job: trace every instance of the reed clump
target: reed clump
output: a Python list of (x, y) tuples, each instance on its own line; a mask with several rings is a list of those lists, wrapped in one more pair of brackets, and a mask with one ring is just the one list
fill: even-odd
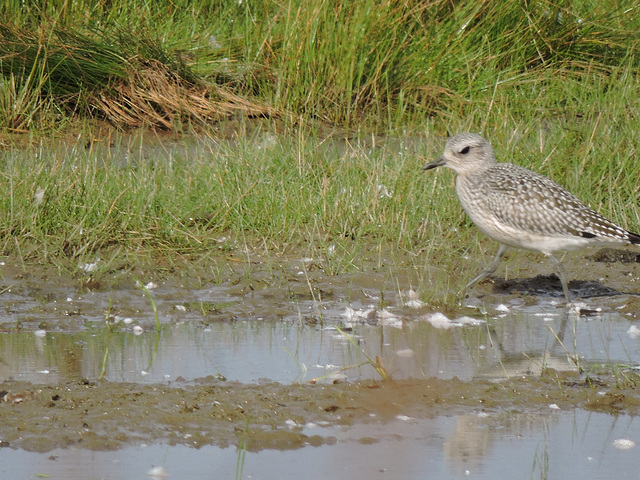
[(510, 104), (517, 113), (525, 103), (537, 99), (542, 88), (553, 87), (568, 77), (577, 78), (590, 89), (595, 77), (608, 77), (621, 67), (638, 66), (640, 37), (640, 7), (630, 0), (620, 2), (488, 0), (478, 2), (424, 1), (413, 0), (381, 2), (366, 0), (342, 3), (262, 0), (243, 2), (117, 0), (102, 2), (52, 0), (32, 3), (10, 2), (0, 7), (0, 30), (0, 128), (16, 131), (60, 125), (61, 117), (76, 116), (107, 119), (120, 128), (147, 126), (180, 131), (187, 124), (208, 124), (233, 115), (280, 117), (294, 124), (314, 120), (348, 129), (367, 128), (380, 130), (415, 125), (435, 116), (453, 118), (497, 101)]

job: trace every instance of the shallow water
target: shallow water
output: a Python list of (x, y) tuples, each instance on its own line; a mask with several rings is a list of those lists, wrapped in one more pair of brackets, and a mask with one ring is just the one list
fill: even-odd
[[(205, 321), (199, 312), (177, 312), (165, 319), (160, 334), (155, 331), (155, 323), (145, 315), (135, 318), (128, 317), (108, 326), (98, 318), (84, 321), (82, 328), (72, 331), (53, 329), (21, 330), (0, 334), (0, 378), (45, 383), (101, 377), (103, 367), (105, 380), (121, 382), (161, 383), (177, 379), (191, 380), (211, 375), (244, 383), (267, 381), (287, 383), (317, 380), (325, 381), (379, 379), (380, 375), (366, 359), (380, 357), (387, 372), (393, 379), (424, 378), (456, 378), (468, 381), (477, 378), (499, 378), (539, 372), (544, 367), (565, 370), (589, 369), (593, 366), (619, 364), (633, 366), (640, 364), (639, 322), (615, 311), (581, 315), (554, 307), (544, 313), (539, 307), (504, 312), (493, 317), (478, 314), (474, 317), (429, 312), (428, 308), (390, 307), (380, 310), (370, 306), (355, 309), (339, 304), (324, 308), (323, 324), (309, 325), (297, 319), (279, 320), (261, 320)], [(163, 301), (157, 300), (159, 310), (172, 310)], [(161, 287), (155, 290), (159, 300), (165, 294)], [(358, 316), (365, 313), (371, 325)]]
[[(422, 303), (410, 287), (411, 273), (356, 274), (332, 277), (318, 273), (312, 278), (299, 274), (303, 260), (282, 261), (282, 274), (252, 266), (251, 274), (231, 272), (227, 281), (208, 281), (197, 275), (162, 276), (147, 285), (159, 312), (161, 331), (157, 333), (150, 301), (127, 274), (116, 274), (97, 289), (79, 288), (78, 281), (38, 267), (26, 272), (7, 261), (4, 267), (4, 312), (0, 319), (0, 390), (9, 395), (0, 408), (0, 478), (88, 478), (125, 479), (144, 478), (153, 466), (163, 465), (172, 478), (237, 478), (242, 468), (242, 478), (523, 478), (636, 478), (636, 446), (622, 441), (640, 442), (636, 408), (640, 402), (633, 386), (621, 393), (615, 384), (640, 365), (640, 328), (633, 295), (588, 298), (579, 309), (566, 310), (555, 297), (488, 294), (481, 289), (468, 302), (476, 306), (446, 313)], [(432, 397), (426, 395), (431, 386), (387, 383), (377, 400), (366, 393), (380, 381), (383, 373), (397, 381), (443, 379)], [(568, 373), (544, 385), (544, 393), (536, 383), (505, 384), (507, 378), (538, 378), (543, 370)], [(287, 388), (301, 383), (312, 389), (307, 400)], [(231, 416), (222, 395), (232, 395), (231, 406), (244, 402), (239, 414)], [(228, 425), (210, 423), (220, 402)], [(172, 416), (171, 406), (192, 410), (191, 417)], [(291, 398), (301, 398), (308, 410), (295, 410)], [(313, 396), (318, 398), (324, 410), (314, 417)], [(241, 460), (244, 435), (253, 441)], [(170, 393), (177, 396), (163, 405), (156, 402)], [(150, 419), (121, 416), (128, 404), (132, 414)], [(353, 396), (355, 404), (342, 405), (340, 400)], [(261, 408), (274, 413), (259, 421)], [(62, 437), (53, 432), (66, 427), (70, 431)], [(259, 404), (265, 396), (273, 396), (273, 403)], [(390, 406), (379, 406), (388, 394)], [(246, 392), (241, 385), (255, 386)]]
[[(345, 429), (315, 429), (335, 438), (335, 444), (291, 450), (265, 450), (246, 453), (242, 465), (242, 478), (259, 479), (281, 478), (342, 479), (365, 478), (433, 478), (446, 479), (469, 478), (488, 479), (505, 478), (574, 478), (609, 479), (613, 477), (624, 479), (637, 478), (637, 450), (633, 448), (626, 450), (616, 446), (623, 440), (640, 441), (638, 418), (585, 412), (580, 410), (563, 411), (551, 410), (544, 414), (533, 415), (519, 412), (505, 414), (441, 416), (431, 419), (398, 419), (386, 425), (359, 425)], [(176, 445), (151, 444), (133, 446), (115, 451), (92, 451), (75, 448), (59, 449), (43, 454), (18, 450), (0, 449), (0, 474), (2, 478), (23, 479), (45, 475), (49, 478), (91, 479), (155, 478), (146, 474), (154, 467), (162, 466), (170, 478), (237, 478), (239, 451), (234, 447), (222, 448), (207, 446), (197, 449)]]

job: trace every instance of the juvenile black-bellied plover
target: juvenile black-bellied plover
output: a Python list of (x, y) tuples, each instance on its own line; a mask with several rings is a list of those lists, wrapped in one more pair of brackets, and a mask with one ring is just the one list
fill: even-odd
[(497, 163), (490, 143), (478, 134), (462, 133), (451, 138), (446, 144), (444, 152), (441, 157), (422, 168), (426, 170), (445, 165), (457, 174), (456, 191), (463, 209), (479, 229), (487, 235), (500, 243), (497, 254), (490, 265), (468, 283), (461, 294), (496, 270), (501, 258), (509, 246), (541, 252), (550, 258), (555, 265), (567, 302), (572, 302), (562, 264), (552, 253), (563, 250), (571, 250), (595, 244), (640, 244), (640, 236), (623, 229), (590, 208), (551, 179), (538, 173), (510, 163)]

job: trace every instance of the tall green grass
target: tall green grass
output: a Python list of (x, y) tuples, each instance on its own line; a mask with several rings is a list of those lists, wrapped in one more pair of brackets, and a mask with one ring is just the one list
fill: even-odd
[[(4, 23), (0, 25), (0, 71), (5, 80), (0, 88), (5, 96), (31, 99), (18, 105), (25, 120), (15, 121), (16, 113), (5, 115), (4, 128), (22, 129), (34, 124), (30, 111), (48, 111), (59, 115), (109, 116), (109, 106), (115, 109), (135, 101), (119, 82), (140, 84), (140, 78), (131, 74), (149, 65), (162, 65), (162, 74), (190, 85), (208, 85), (214, 105), (217, 86), (246, 100), (270, 106), (269, 113), (292, 122), (315, 120), (349, 129), (368, 128), (380, 131), (418, 125), (435, 116), (445, 123), (481, 108), (489, 111), (496, 103), (507, 105), (514, 116), (526, 113), (530, 105), (571, 78), (581, 82), (585, 91), (598, 90), (618, 68), (637, 68), (640, 36), (640, 11), (635, 2), (544, 0), (525, 2), (517, 0), (466, 2), (406, 0), (402, 1), (308, 2), (300, 0), (277, 2), (270, 0), (213, 2), (180, 0), (153, 2), (146, 0), (100, 2), (56, 0), (44, 2), (7, 2), (0, 9)], [(574, 99), (546, 98), (543, 114), (563, 115)], [(174, 128), (180, 128), (187, 105), (179, 105), (183, 115), (176, 115)], [(162, 99), (150, 99), (155, 106), (162, 109)], [(44, 116), (43, 125), (51, 127), (51, 116)]]
[(4, 233), (1, 252), (12, 253), (18, 241), (32, 246), (21, 250), (39, 256), (49, 253), (73, 258), (114, 246), (121, 246), (128, 250), (161, 249), (185, 253), (206, 251), (218, 246), (222, 237), (247, 238), (253, 243), (264, 243), (280, 249), (309, 242), (326, 246), (333, 242), (353, 243), (365, 238), (390, 240), (402, 245), (415, 240), (421, 218), (416, 204), (421, 186), (417, 173), (420, 161), (413, 157), (388, 158), (383, 150), (368, 153), (359, 147), (342, 144), (320, 146), (316, 139), (300, 137), (296, 144), (267, 132), (261, 136), (228, 144), (218, 144), (206, 138), (194, 141), (188, 148), (167, 151), (141, 140), (120, 147), (85, 149), (84, 138), (66, 148), (44, 145), (31, 150), (15, 150), (1, 155), (0, 187), (7, 193), (0, 200), (0, 231)]
[[(418, 135), (329, 139), (300, 131), (297, 137), (279, 134), (270, 124), (227, 141), (200, 134), (177, 144), (167, 144), (150, 132), (114, 137), (113, 145), (87, 141), (94, 136), (90, 128), (68, 145), (54, 139), (26, 149), (12, 149), (0, 153), (0, 188), (6, 194), (0, 198), (0, 254), (22, 255), (26, 259), (57, 261), (75, 266), (117, 252), (134, 257), (193, 254), (201, 256), (216, 252), (238, 256), (247, 249), (264, 253), (303, 252), (326, 259), (327, 272), (337, 273), (357, 266), (359, 260), (379, 251), (383, 262), (395, 253), (419, 254), (420, 261), (449, 271), (463, 264), (473, 272), (477, 265), (467, 265), (466, 252), (482, 265), (481, 252), (491, 255), (494, 245), (484, 239), (480, 247), (473, 239), (482, 238), (463, 215), (453, 189), (453, 175), (445, 169), (423, 173), (419, 167), (440, 154), (444, 141), (434, 120)], [(629, 106), (634, 99), (614, 92), (593, 96), (591, 105), (580, 117), (552, 118), (513, 118), (505, 107), (496, 104), (491, 112), (480, 110), (449, 124), (452, 131), (481, 130), (493, 142), (498, 160), (515, 162), (551, 176), (603, 213), (631, 230), (640, 231), (640, 165), (636, 160), (640, 122)], [(631, 91), (639, 87), (636, 77), (619, 72), (615, 88)], [(580, 82), (566, 81), (565, 92), (580, 95)]]

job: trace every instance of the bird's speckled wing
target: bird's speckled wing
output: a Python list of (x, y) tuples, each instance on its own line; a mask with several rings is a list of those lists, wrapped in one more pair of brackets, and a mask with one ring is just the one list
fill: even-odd
[(586, 238), (615, 238), (626, 237), (627, 232), (591, 209), (581, 201), (549, 178), (537, 173), (512, 164), (496, 164), (483, 173), (482, 185), (478, 185), (480, 190), (485, 192), (484, 199), (487, 208), (503, 223), (522, 231), (546, 235), (568, 235)]

